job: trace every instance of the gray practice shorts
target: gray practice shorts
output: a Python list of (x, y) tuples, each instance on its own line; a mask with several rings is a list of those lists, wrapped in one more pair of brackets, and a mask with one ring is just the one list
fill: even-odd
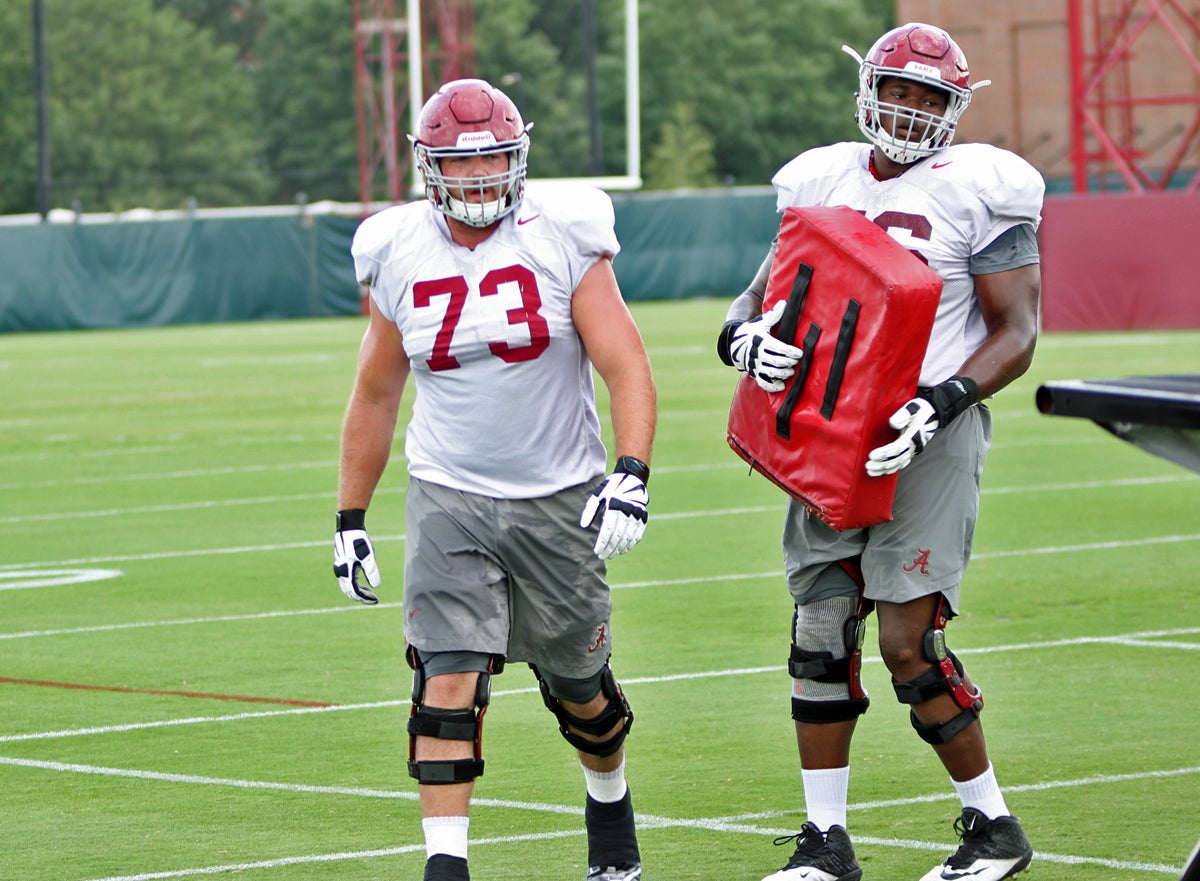
[(578, 520), (592, 486), (583, 484), (544, 498), (517, 500), (496, 499), (454, 490), (412, 478), (406, 500), (407, 529), (404, 600), (406, 640), (424, 653), (464, 651), (503, 655), (510, 661), (532, 663), (549, 673), (582, 680), (599, 672), (612, 650), (610, 591), (605, 580), (606, 566), (592, 551), (598, 527), (579, 528)]
[(898, 604), (940, 592), (946, 596), (955, 614), (958, 610), (961, 581), (971, 552), (980, 499), (980, 479), (991, 440), (991, 413), (982, 403), (961, 414), (944, 430), (938, 431), (928, 446), (898, 476), (892, 521), (871, 527), (836, 532), (796, 501), (789, 501), (783, 537), (784, 561), (789, 589), (796, 603), (802, 605), (832, 596), (858, 591), (838, 567), (824, 572), (831, 562), (861, 555), (866, 598)]

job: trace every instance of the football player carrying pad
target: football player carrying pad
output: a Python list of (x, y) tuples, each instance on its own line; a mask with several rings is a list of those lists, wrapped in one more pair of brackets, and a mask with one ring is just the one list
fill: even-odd
[[(923, 878), (993, 881), (1011, 877), (1028, 867), (1033, 852), (1018, 820), (1011, 815), (989, 759), (980, 721), (983, 696), (946, 643), (945, 624), (957, 614), (979, 506), (979, 482), (991, 438), (991, 414), (983, 402), (1020, 376), (1030, 366), (1037, 333), (1040, 274), (1036, 234), (1045, 186), (1037, 172), (1018, 156), (986, 144), (951, 145), (958, 120), (974, 97), (965, 55), (948, 33), (929, 24), (909, 23), (882, 35), (858, 63), (857, 123), (869, 143), (840, 143), (805, 151), (781, 168), (773, 179), (779, 212), (810, 206), (848, 206), (874, 221), (943, 280), (930, 337), (921, 343), (918, 389), (893, 412), (863, 463), (870, 481), (896, 479), (892, 520), (867, 527), (836, 530), (792, 498), (782, 535), (786, 578), (794, 604), (789, 665), (793, 686), (790, 704), (800, 751), (806, 820), (797, 834), (778, 841), (795, 847), (788, 861), (766, 881), (859, 881), (862, 875), (847, 828), (850, 744), (857, 720), (870, 703), (858, 675), (865, 616), (877, 610), (880, 652), (898, 701), (908, 705), (914, 732), (933, 747), (962, 805), (954, 825), (962, 844)], [(756, 354), (768, 341), (758, 332), (774, 319), (760, 317), (774, 248), (753, 283), (730, 307), (718, 345), (722, 358), (777, 397), (795, 364), (771, 363)], [(734, 341), (750, 342), (735, 359)]]

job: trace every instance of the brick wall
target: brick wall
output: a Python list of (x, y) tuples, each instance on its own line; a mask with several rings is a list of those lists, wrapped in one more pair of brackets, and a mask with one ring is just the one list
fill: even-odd
[[(1068, 182), (1073, 172), (1069, 155), (1071, 84), (1067, 1), (1009, 0), (999, 3), (984, 3), (973, 0), (897, 0), (898, 22), (923, 21), (946, 28), (967, 54), (973, 81), (991, 79), (994, 84), (980, 90), (960, 125), (957, 141), (987, 141), (1018, 153), (1037, 167), (1052, 184)], [(1166, 164), (1186, 140), (1186, 132), (1200, 121), (1200, 75), (1160, 22), (1152, 22), (1132, 44), (1126, 95), (1136, 98), (1171, 96), (1190, 98), (1191, 103), (1134, 106), (1130, 115), (1132, 143), (1145, 153), (1138, 163), (1152, 172)], [(1193, 56), (1200, 57), (1200, 40), (1194, 28), (1200, 21), (1200, 1), (1184, 0), (1178, 4), (1191, 20), (1169, 11), (1170, 19)], [(1135, 16), (1148, 14), (1153, 3), (1107, 0), (1099, 5), (1108, 17), (1130, 5)], [(1180, 168), (1194, 173), (1200, 166), (1200, 138), (1193, 137)], [(1093, 0), (1083, 0), (1085, 30), (1094, 27)], [(1116, 80), (1108, 79), (1113, 85), (1108, 97), (1118, 98)], [(1114, 134), (1121, 130), (1115, 119), (1106, 126)], [(1089, 48), (1095, 44), (1089, 31), (1087, 37)]]

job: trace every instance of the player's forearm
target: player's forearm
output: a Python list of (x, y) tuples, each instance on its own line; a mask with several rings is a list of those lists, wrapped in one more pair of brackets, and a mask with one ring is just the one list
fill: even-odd
[(1024, 374), (1031, 364), (1038, 332), (1038, 307), (1041, 285), (1040, 265), (1030, 264), (998, 273), (980, 275), (975, 278), (976, 295), (988, 330), (988, 338), (964, 363), (958, 372), (975, 380), (979, 386), (981, 397), (990, 397)]
[(651, 456), (657, 416), (656, 390), (647, 364), (644, 368), (615, 379), (609, 386), (615, 453), (615, 457), (632, 456), (649, 465)]
[(726, 314), (725, 323), (735, 322), (739, 323), (755, 319), (761, 315), (763, 302), (762, 296), (753, 290), (749, 289), (733, 300)]
[(986, 311), (989, 333), (988, 338), (961, 366), (959, 373), (970, 377), (978, 384), (981, 397), (986, 398), (1001, 390), (1025, 373), (1031, 364), (1038, 334), (1037, 317), (1038, 286), (1035, 271), (1025, 274), (1026, 286), (1014, 286), (1019, 295), (1009, 297), (1010, 306), (1002, 311), (993, 310), (989, 315)]
[(726, 324), (733, 321), (742, 322), (756, 318), (761, 314), (770, 270), (776, 250), (776, 243), (772, 242), (767, 254), (747, 289), (733, 301), (726, 315)]
[(375, 489), (385, 470), (390, 456), (396, 421), (396, 411), (351, 400), (343, 426), (337, 500), (338, 509), (368, 508)]
[(973, 379), (978, 384), (981, 399), (992, 396), (1024, 374), (1031, 365), (1036, 341), (1036, 330), (1008, 325), (997, 330), (963, 365), (959, 373)]

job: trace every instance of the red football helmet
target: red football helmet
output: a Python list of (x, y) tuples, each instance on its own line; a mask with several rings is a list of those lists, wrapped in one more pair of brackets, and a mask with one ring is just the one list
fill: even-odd
[[(529, 146), (528, 129), (515, 105), (503, 92), (480, 79), (461, 79), (444, 84), (424, 105), (419, 116), (416, 136), (410, 135), (417, 163), (426, 185), (426, 195), (437, 210), (472, 227), (487, 227), (513, 211), (523, 196)], [(484, 177), (450, 178), (442, 173), (440, 161), (444, 157), (508, 154), (509, 168), (502, 174)], [(467, 192), (481, 192), (480, 201), (467, 200)]]
[[(860, 71), (856, 119), (860, 128), (870, 141), (879, 146), (888, 157), (902, 164), (909, 164), (947, 147), (952, 142), (957, 122), (970, 102), (973, 88), (987, 85), (987, 80), (971, 87), (966, 56), (944, 29), (921, 23), (908, 23), (886, 33), (875, 42), (864, 59), (847, 47), (842, 47), (860, 61)], [(939, 89), (947, 95), (947, 110), (942, 116), (909, 108), (895, 110), (895, 105), (879, 102), (879, 85), (883, 77), (899, 77)], [(904, 132), (897, 135), (897, 128), (905, 128)]]

